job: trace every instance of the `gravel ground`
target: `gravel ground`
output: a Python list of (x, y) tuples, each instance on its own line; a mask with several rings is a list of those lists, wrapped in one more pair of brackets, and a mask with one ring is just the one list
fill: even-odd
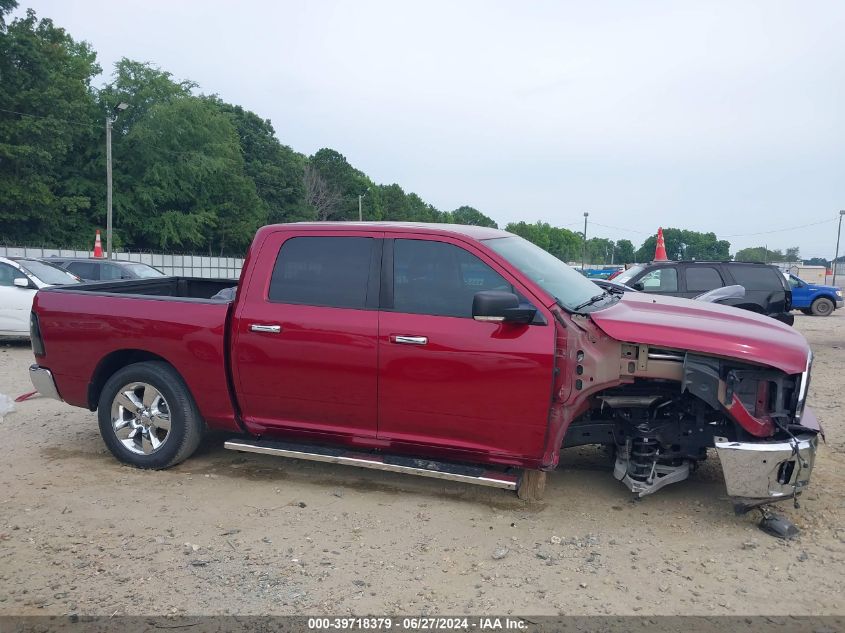
[[(393, 474), (224, 451), (221, 436), (209, 437), (195, 457), (165, 472), (145, 472), (122, 466), (108, 454), (98, 434), (95, 414), (42, 398), (22, 403), (0, 423), (0, 615), (53, 614), (460, 614), (806, 614), (844, 614), (841, 580), (845, 575), (845, 427), (840, 408), (845, 386), (845, 313), (825, 318), (797, 316), (796, 327), (808, 337), (816, 356), (810, 401), (826, 429), (812, 484), (797, 510), (784, 503), (782, 509), (803, 531), (791, 542), (776, 540), (756, 529), (756, 516), (734, 517), (717, 464), (709, 462), (689, 479), (637, 503), (611, 475), (605, 456), (591, 447), (566, 451), (560, 469), (550, 475), (544, 503), (525, 506), (513, 493)], [(31, 389), (26, 370), (33, 357), (25, 344), (0, 342), (0, 393), (16, 396)]]

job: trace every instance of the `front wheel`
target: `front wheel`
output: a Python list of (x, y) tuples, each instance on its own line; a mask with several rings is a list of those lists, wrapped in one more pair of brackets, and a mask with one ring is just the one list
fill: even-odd
[(203, 436), (204, 425), (191, 395), (181, 376), (168, 364), (161, 362), (144, 362), (127, 366), (116, 372), (106, 383), (101, 394), (98, 407), (99, 426), (102, 438), (113, 455), (121, 462), (145, 469), (163, 469), (182, 462), (196, 450)]
[(828, 316), (834, 311), (834, 303), (829, 299), (821, 297), (812, 302), (811, 309), (812, 313), (817, 316)]

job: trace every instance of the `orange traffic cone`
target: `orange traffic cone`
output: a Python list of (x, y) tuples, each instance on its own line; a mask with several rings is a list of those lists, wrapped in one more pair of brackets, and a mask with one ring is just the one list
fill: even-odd
[(101, 242), (100, 231), (96, 229), (96, 235), (95, 239), (94, 252), (93, 254), (94, 258), (104, 258), (104, 255)]
[(662, 227), (658, 228), (655, 253), (653, 261), (668, 261), (662, 229)]

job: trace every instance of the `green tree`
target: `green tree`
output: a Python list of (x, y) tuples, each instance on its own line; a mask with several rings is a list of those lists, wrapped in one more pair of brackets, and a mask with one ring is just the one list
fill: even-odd
[(756, 246), (738, 250), (734, 258), (739, 261), (764, 262), (762, 263), (775, 262), (794, 262), (800, 260), (799, 251), (799, 247), (792, 247), (787, 249), (785, 253), (778, 249), (770, 250), (763, 246)]
[(78, 166), (88, 155), (88, 148), (97, 140), (96, 109), (91, 81), (100, 71), (95, 54), (86, 42), (78, 42), (48, 19), (38, 19), (32, 10), (7, 25), (5, 17), (17, 4), (6, 0), (0, 6), (0, 122), (0, 224), (3, 238), (10, 241), (52, 245), (78, 243), (83, 232), (90, 241), (92, 199), (80, 178)]
[(244, 159), (245, 173), (253, 181), (258, 195), (261, 200), (269, 222), (274, 223), (316, 219), (314, 210), (306, 204), (304, 178), (305, 156), (280, 143), (271, 122), (241, 107), (223, 102), (212, 96), (209, 101), (229, 118), (237, 131)]
[(459, 224), (481, 226), (493, 228), (498, 228), (497, 223), (473, 207), (464, 205), (451, 212), (449, 220), (454, 223)]
[(128, 150), (122, 160), (123, 181), (131, 184), (115, 196), (116, 227), (127, 234), (127, 241), (137, 247), (160, 249), (175, 248), (202, 248), (214, 253), (242, 253), (249, 243), (257, 227), (266, 221), (265, 208), (257, 194), (254, 184), (247, 174), (235, 125), (215, 104), (197, 97), (183, 97), (152, 106), (143, 118), (137, 121), (126, 135), (123, 145)]
[(633, 245), (631, 241), (626, 239), (621, 239), (615, 242), (615, 254), (614, 263), (619, 264), (624, 264), (633, 263), (635, 260), (635, 254)]

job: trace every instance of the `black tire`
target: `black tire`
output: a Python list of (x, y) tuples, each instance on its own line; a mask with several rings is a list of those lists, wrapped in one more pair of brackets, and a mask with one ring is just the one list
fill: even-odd
[(820, 297), (813, 301), (811, 308), (812, 314), (816, 316), (828, 316), (833, 313), (835, 306), (831, 300), (823, 297)]
[(812, 315), (812, 310), (809, 308), (803, 308), (799, 310), (806, 315)]
[[(106, 381), (99, 399), (98, 414), (100, 433), (110, 451), (119, 461), (142, 469), (165, 469), (182, 462), (195, 452), (205, 431), (205, 426), (194, 401), (182, 378), (174, 368), (163, 362), (151, 361), (129, 365), (119, 370)], [(135, 436), (121, 439), (118, 434), (131, 434), (135, 430)], [(146, 395), (155, 400), (152, 405), (146, 406)], [(134, 403), (140, 399), (144, 405), (138, 408)], [(159, 443), (154, 449), (152, 441)], [(125, 423), (119, 430), (114, 428)], [(148, 438), (144, 445), (142, 437)]]

